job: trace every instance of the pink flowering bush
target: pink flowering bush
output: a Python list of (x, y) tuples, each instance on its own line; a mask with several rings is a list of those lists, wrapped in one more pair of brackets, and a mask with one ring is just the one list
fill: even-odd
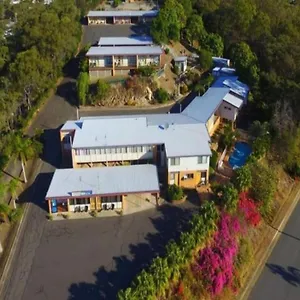
[(242, 192), (244, 193), (240, 193), (240, 198), (238, 206), (239, 210), (243, 215), (247, 223), (248, 224), (255, 227), (259, 224), (261, 220), (261, 216), (259, 212), (258, 208), (255, 202), (249, 196), (246, 192)]
[(217, 232), (214, 237), (212, 244), (208, 247), (201, 250), (195, 264), (194, 264), (192, 269), (196, 275), (200, 275), (203, 279), (204, 283), (211, 295), (217, 295), (221, 293), (225, 286), (232, 286), (234, 274), (234, 261), (238, 251), (238, 234), (240, 234), (242, 230), (241, 225), (237, 217), (224, 213), (221, 216)]

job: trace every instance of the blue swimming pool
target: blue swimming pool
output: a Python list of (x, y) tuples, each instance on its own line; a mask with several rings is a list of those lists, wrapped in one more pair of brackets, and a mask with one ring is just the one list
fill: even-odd
[(251, 154), (252, 150), (249, 144), (248, 144), (244, 142), (237, 142), (234, 147), (234, 151), (233, 152), (230, 156), (229, 158), (229, 162), (230, 166), (234, 169), (238, 168), (244, 165), (245, 164), (248, 157)]

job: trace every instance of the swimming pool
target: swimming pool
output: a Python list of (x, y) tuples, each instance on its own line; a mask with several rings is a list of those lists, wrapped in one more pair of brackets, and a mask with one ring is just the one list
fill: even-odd
[(234, 169), (238, 168), (244, 165), (245, 164), (248, 157), (251, 154), (252, 150), (249, 144), (248, 144), (244, 142), (237, 142), (234, 147), (234, 150), (232, 154), (230, 155), (229, 160), (229, 165)]

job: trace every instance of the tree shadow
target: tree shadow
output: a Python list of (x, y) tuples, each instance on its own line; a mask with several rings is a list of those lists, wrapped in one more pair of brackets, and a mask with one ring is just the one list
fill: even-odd
[(60, 127), (53, 129), (45, 129), (41, 137), (41, 140), (43, 144), (43, 151), (40, 156), (41, 159), (45, 162), (51, 165), (56, 168), (59, 168), (61, 165), (61, 150), (59, 146), (56, 145), (60, 145), (60, 141), (59, 134)]
[(183, 111), (193, 100), (197, 95), (197, 93), (192, 91), (179, 103), (180, 102), (176, 102), (172, 107), (171, 106), (170, 113), (179, 113)]
[(276, 264), (266, 264), (266, 265), (270, 270), (272, 273), (280, 275), (282, 278), (290, 284), (296, 287), (300, 287), (300, 270), (294, 267), (289, 266), (286, 268)]
[(137, 36), (150, 35), (150, 26), (145, 24), (135, 24), (130, 26), (130, 30), (131, 30), (133, 34), (129, 35), (132, 36)]
[(300, 237), (295, 236), (280, 230), (272, 225), (271, 223), (268, 223), (269, 226), (277, 231), (282, 234), (294, 239), (298, 241), (300, 241)]
[(187, 208), (176, 207), (170, 205), (166, 205), (159, 208), (161, 215), (155, 218), (150, 218), (157, 232), (147, 234), (143, 242), (129, 245), (130, 255), (126, 256), (122, 255), (113, 258), (113, 262), (111, 266), (100, 266), (98, 270), (93, 274), (95, 277), (95, 283), (80, 282), (71, 284), (69, 288), (69, 300), (78, 300), (83, 299), (87, 300), (116, 299), (119, 290), (124, 289), (129, 286), (134, 277), (143, 269), (147, 267), (156, 256), (165, 254), (165, 248), (170, 239), (178, 240), (180, 233), (188, 228), (188, 223), (193, 213), (199, 209), (194, 206)]
[(32, 203), (36, 205), (46, 212), (48, 212), (48, 208), (47, 204), (45, 200), (45, 197), (51, 182), (53, 175), (53, 173), (40, 173), (35, 179), (35, 181), (26, 189), (22, 192), (19, 196), (18, 202), (23, 203)]
[(56, 91), (56, 95), (62, 98), (66, 101), (73, 106), (78, 106), (78, 100), (76, 92), (76, 81), (66, 80), (65, 80), (58, 86), (57, 87)]

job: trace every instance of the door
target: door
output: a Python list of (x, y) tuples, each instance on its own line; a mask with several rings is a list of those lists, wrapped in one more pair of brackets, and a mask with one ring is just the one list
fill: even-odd
[(57, 200), (53, 199), (52, 201), (51, 199), (51, 212), (53, 213), (57, 213)]

